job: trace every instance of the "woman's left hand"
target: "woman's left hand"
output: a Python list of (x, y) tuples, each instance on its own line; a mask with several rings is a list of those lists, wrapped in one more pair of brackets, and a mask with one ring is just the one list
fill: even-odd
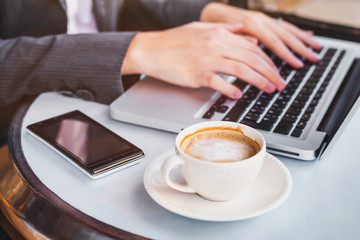
[(242, 32), (258, 39), (261, 43), (272, 51), (282, 59), (295, 68), (299, 68), (303, 66), (303, 62), (299, 58), (295, 56), (294, 52), (301, 56), (302, 56), (311, 61), (315, 62), (319, 61), (319, 55), (311, 49), (319, 49), (323, 48), (320, 44), (313, 40), (313, 33), (310, 31), (303, 30), (290, 23), (287, 22), (280, 19), (275, 19), (266, 15), (261, 12), (251, 10), (247, 10), (219, 3), (210, 3), (203, 9), (200, 20), (207, 22), (238, 23), (242, 23), (244, 26)]

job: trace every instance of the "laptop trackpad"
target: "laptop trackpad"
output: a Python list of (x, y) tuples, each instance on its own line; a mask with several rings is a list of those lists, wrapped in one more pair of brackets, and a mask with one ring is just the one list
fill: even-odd
[(169, 121), (182, 122), (184, 123), (189, 122), (200, 108), (206, 103), (215, 92), (214, 90), (207, 88), (196, 89), (177, 86), (161, 81), (148, 77), (146, 77), (133, 86), (110, 105), (111, 111), (114, 118), (119, 115), (113, 113), (122, 113), (131, 114), (139, 116), (143, 116), (144, 115), (151, 118), (160, 119), (166, 119)]

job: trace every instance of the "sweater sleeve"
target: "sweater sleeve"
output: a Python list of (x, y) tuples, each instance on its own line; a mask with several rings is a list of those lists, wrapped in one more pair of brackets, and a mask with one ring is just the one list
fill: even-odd
[(120, 30), (159, 30), (179, 26), (190, 22), (199, 20), (201, 12), (205, 5), (214, 1), (212, 0), (126, 0), (123, 8), (120, 14), (119, 27)]
[(38, 38), (26, 37), (21, 37), (14, 39), (4, 40), (0, 40), (0, 105), (7, 105), (18, 101), (27, 96), (35, 96), (42, 92), (51, 91), (70, 91), (75, 95), (83, 90), (89, 91), (93, 96), (95, 101), (108, 104), (123, 92), (120, 72), (122, 63), (129, 45), (136, 33), (134, 32), (123, 32), (121, 33), (102, 33), (96, 34), (64, 35), (55, 35)]

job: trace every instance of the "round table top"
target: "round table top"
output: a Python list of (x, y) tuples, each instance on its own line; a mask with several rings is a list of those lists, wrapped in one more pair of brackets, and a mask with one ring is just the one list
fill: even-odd
[[(237, 239), (242, 236), (251, 239), (317, 239), (321, 238), (332, 239), (346, 238), (352, 239), (360, 234), (356, 223), (360, 217), (358, 206), (360, 199), (360, 190), (352, 183), (360, 181), (360, 176), (357, 172), (360, 166), (359, 156), (360, 149), (349, 143), (356, 143), (360, 132), (360, 114), (359, 110), (349, 123), (341, 137), (326, 157), (318, 161), (302, 161), (276, 156), (290, 171), (294, 185), (289, 198), (279, 207), (263, 215), (246, 220), (227, 222), (211, 222), (187, 218), (173, 213), (163, 208), (154, 201), (145, 190), (143, 179), (146, 167), (158, 156), (173, 146), (175, 134), (142, 127), (115, 121), (110, 118), (108, 106), (76, 99), (64, 97), (56, 93), (47, 93), (42, 95), (33, 102), (24, 117), (19, 113), (15, 124), (22, 124), (12, 128), (14, 136), (9, 145), (13, 159), (23, 178), (33, 190), (40, 204), (36, 208), (26, 205), (31, 210), (26, 213), (30, 220), (38, 220), (31, 211), (38, 211), (43, 208), (44, 219), (39, 226), (33, 225), (40, 231), (44, 231), (46, 236), (79, 236), (79, 240), (93, 235), (108, 238), (120, 238), (131, 239), (142, 238), (165, 239)], [(138, 164), (100, 179), (92, 180), (55, 152), (29, 134), (24, 128), (29, 124), (76, 109), (80, 110), (139, 147), (145, 152), (146, 157)], [(70, 223), (75, 225), (69, 229)], [(63, 232), (68, 228), (68, 234)]]

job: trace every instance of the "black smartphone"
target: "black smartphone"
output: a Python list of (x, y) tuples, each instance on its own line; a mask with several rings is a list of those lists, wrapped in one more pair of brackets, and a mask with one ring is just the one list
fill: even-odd
[(58, 152), (71, 162), (90, 177), (94, 179), (104, 176), (139, 162), (139, 160), (145, 156), (142, 150), (110, 130), (78, 110), (41, 121), (27, 126), (27, 130), (33, 135)]

